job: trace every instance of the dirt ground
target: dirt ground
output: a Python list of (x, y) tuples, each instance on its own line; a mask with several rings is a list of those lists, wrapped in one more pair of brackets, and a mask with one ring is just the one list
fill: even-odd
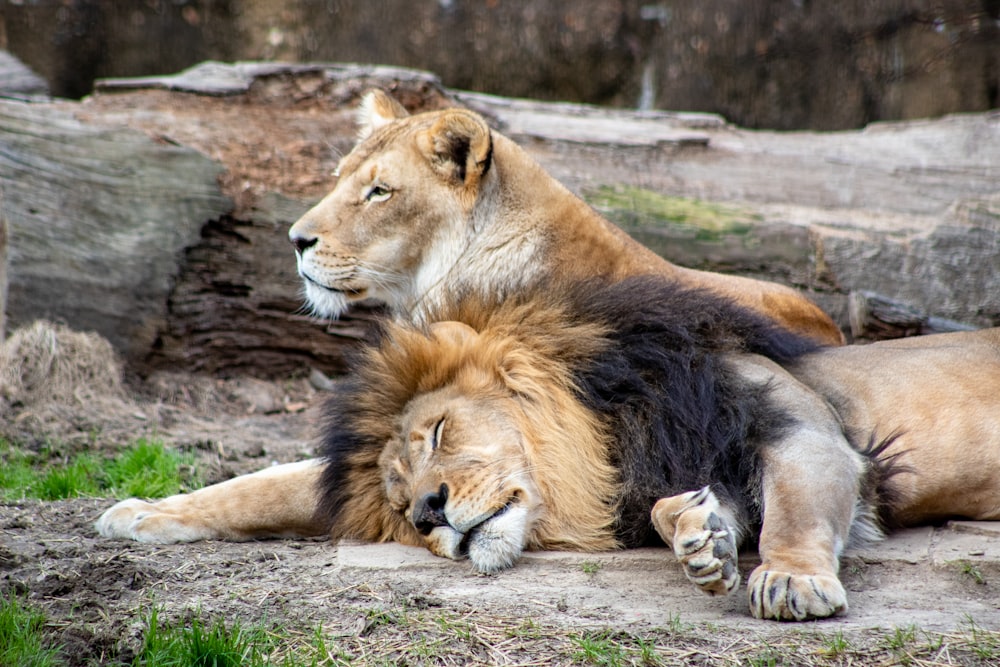
[[(895, 664), (995, 664), (1000, 654), (1000, 534), (973, 525), (910, 530), (875, 548), (849, 554), (842, 567), (852, 609), (845, 617), (798, 625), (753, 620), (747, 615), (745, 587), (728, 599), (706, 598), (693, 590), (665, 550), (650, 549), (595, 555), (555, 553), (527, 554), (513, 570), (489, 577), (473, 573), (467, 563), (439, 560), (423, 550), (390, 545), (333, 544), (323, 540), (272, 541), (236, 544), (213, 542), (168, 547), (99, 539), (92, 524), (112, 499), (80, 499), (55, 502), (25, 501), (0, 504), (0, 595), (15, 591), (44, 611), (73, 665), (128, 661), (139, 646), (145, 615), (156, 604), (165, 618), (184, 620), (196, 613), (250, 623), (279, 623), (304, 634), (319, 626), (357, 663), (421, 663), (546, 664), (601, 661), (581, 654), (573, 638), (592, 631), (615, 637), (647, 637), (656, 642), (661, 659), (699, 664)], [(116, 447), (115, 433), (153, 432), (173, 446), (196, 452), (209, 481), (312, 455), (313, 415), (324, 394), (304, 380), (275, 383), (160, 375), (144, 383), (126, 409), (34, 427), (69, 442), (76, 423), (90, 429), (89, 446)], [(24, 406), (7, 405), (8, 423), (33, 423)], [(436, 655), (422, 658), (411, 651), (433, 636)], [(745, 553), (741, 564), (745, 577), (757, 556)], [(837, 636), (849, 643), (850, 651), (835, 650)], [(456, 632), (450, 625), (460, 621), (475, 631)], [(901, 631), (912, 644), (897, 650)], [(93, 436), (95, 426), (110, 437)]]

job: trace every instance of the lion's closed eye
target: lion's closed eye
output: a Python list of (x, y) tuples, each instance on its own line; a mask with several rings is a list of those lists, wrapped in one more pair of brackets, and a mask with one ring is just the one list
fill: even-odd
[(440, 445), (443, 441), (443, 435), (446, 418), (442, 417), (437, 423), (434, 429), (431, 441), (431, 451), (437, 450)]

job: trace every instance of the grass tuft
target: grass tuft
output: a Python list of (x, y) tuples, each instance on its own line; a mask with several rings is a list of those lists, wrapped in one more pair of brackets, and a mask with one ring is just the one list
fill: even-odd
[(245, 628), (236, 620), (227, 626), (223, 619), (218, 619), (207, 625), (198, 614), (185, 628), (178, 624), (168, 624), (160, 621), (158, 612), (155, 608), (150, 614), (142, 648), (134, 663), (135, 667), (263, 667), (271, 664), (268, 655), (275, 642), (262, 627)]
[(573, 656), (574, 662), (593, 665), (612, 667), (624, 664), (626, 656), (622, 645), (607, 633), (588, 633), (570, 638), (577, 647), (577, 650)]
[(59, 657), (59, 649), (46, 646), (43, 630), (45, 620), (42, 614), (27, 607), (14, 595), (0, 597), (0, 665), (6, 665), (22, 667), (57, 667), (65, 664)]
[(92, 453), (81, 453), (71, 457), (60, 457), (50, 450), (35, 453), (25, 452), (0, 438), (0, 500), (16, 500), (31, 498), (49, 501), (79, 497), (97, 497), (110, 495), (118, 498), (131, 497), (162, 497), (200, 486), (201, 482), (195, 471), (193, 455), (179, 453), (166, 448), (161, 442), (142, 439), (111, 458), (102, 457)]

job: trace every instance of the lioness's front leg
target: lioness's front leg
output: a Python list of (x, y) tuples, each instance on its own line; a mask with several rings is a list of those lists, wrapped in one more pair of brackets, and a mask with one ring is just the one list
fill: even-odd
[(839, 559), (855, 520), (864, 465), (863, 458), (847, 443), (837, 417), (823, 399), (771, 362), (751, 359), (740, 362), (745, 376), (759, 378), (771, 387), (771, 396), (791, 420), (779, 441), (762, 444), (759, 453), (762, 465), (761, 494), (763, 513), (759, 547), (762, 562), (751, 574), (748, 581), (750, 611), (755, 617), (782, 620), (801, 620), (827, 617), (845, 612), (848, 607), (846, 592), (838, 578)]
[(737, 567), (737, 552), (738, 538), (736, 522), (729, 513), (725, 511), (709, 487), (699, 490), (661, 499), (654, 505), (651, 516), (654, 527), (667, 545), (671, 546), (687, 577), (701, 590), (710, 595), (728, 595), (739, 585), (740, 577)]
[(242, 476), (189, 493), (176, 495), (154, 502), (146, 502), (135, 498), (122, 501), (103, 513), (94, 526), (102, 536), (154, 543), (173, 543), (215, 539), (242, 541), (267, 537), (315, 536), (324, 534), (328, 527), (315, 516), (318, 498), (316, 484), (323, 470), (322, 462), (315, 460), (280, 465)]

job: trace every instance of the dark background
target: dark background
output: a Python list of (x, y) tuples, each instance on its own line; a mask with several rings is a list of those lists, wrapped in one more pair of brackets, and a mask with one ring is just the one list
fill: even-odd
[(531, 98), (576, 101), (616, 106), (717, 112), (739, 125), (756, 128), (829, 130), (860, 127), (872, 121), (932, 117), (951, 112), (980, 111), (997, 107), (1000, 88), (1000, 0), (915, 1), (711, 0), (664, 2), (625, 0), (0, 0), (0, 43), (48, 81), (53, 95), (75, 98), (88, 94), (96, 77), (120, 77), (174, 72), (204, 60), (354, 61), (397, 65), (431, 70), (449, 87)]

